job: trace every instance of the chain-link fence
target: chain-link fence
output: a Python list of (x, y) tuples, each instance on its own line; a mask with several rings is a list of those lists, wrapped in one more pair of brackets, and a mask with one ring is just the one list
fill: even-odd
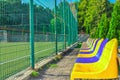
[(33, 68), (34, 68), (34, 64), (39, 61), (46, 58), (57, 54), (57, 53), (67, 49), (65, 48), (71, 45), (77, 41), (77, 15), (76, 6), (75, 4), (70, 2), (70, 0), (0, 0), (0, 80), (3, 80), (8, 77), (27, 68), (31, 66)]

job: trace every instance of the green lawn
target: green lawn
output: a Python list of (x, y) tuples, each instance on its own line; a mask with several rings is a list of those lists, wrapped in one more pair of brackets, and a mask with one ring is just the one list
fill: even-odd
[[(0, 42), (0, 78), (1, 80), (5, 79), (5, 78), (10, 76), (20, 71), (21, 71), (30, 66), (30, 49), (29, 44), (30, 46), (29, 42), (5, 42), (7, 43), (3, 42)], [(35, 42), (35, 62), (37, 62), (49, 56), (55, 55), (55, 42)], [(62, 42), (58, 42), (58, 48), (59, 50), (63, 50), (64, 43)]]

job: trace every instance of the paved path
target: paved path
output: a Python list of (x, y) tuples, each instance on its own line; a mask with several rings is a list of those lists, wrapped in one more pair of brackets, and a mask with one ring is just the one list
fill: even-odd
[(65, 55), (63, 59), (62, 59), (57, 63), (57, 67), (55, 68), (49, 68), (41, 73), (39, 74), (43, 74), (38, 77), (36, 78), (31, 78), (28, 80), (70, 80), (70, 74), (74, 64), (75, 60), (77, 56), (77, 54), (79, 50), (80, 49), (75, 49), (70, 52), (70, 53)]

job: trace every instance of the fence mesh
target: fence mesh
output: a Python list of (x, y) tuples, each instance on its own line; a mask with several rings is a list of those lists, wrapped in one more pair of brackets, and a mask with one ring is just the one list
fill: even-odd
[[(56, 7), (55, 4), (55, 0), (34, 0), (34, 47), (34, 54), (35, 60), (34, 64), (48, 57), (56, 55), (55, 52), (61, 52), (65, 50), (66, 48), (67, 47), (73, 44), (77, 41), (77, 17), (76, 8), (74, 4), (75, 3), (71, 3), (70, 0), (56, 0)], [(19, 72), (31, 66), (30, 59), (31, 52), (30, 43), (30, 23), (29, 23), (31, 19), (28, 17), (30, 16), (29, 12), (29, 6), (30, 8), (29, 1), (31, 0), (0, 0), (0, 79), (3, 80), (14, 74)], [(56, 22), (56, 26), (55, 24)]]

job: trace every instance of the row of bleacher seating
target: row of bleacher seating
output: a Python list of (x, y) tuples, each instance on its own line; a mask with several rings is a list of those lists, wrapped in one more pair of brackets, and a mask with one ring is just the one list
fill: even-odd
[(108, 39), (93, 39), (89, 38), (86, 42), (83, 43), (81, 48), (79, 52), (75, 63), (73, 69), (71, 73), (71, 80), (86, 79), (114, 79), (118, 78), (118, 64), (117, 60), (118, 46), (118, 42), (116, 38), (113, 39), (109, 41)]

